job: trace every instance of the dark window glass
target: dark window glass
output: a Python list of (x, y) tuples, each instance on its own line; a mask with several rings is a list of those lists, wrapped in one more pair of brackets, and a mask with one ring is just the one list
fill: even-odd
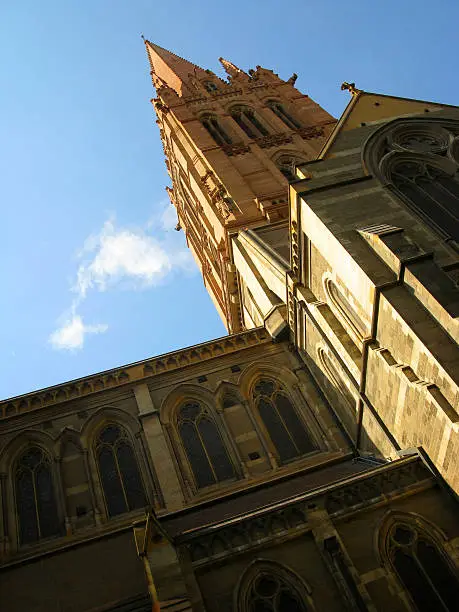
[(227, 451), (217, 426), (206, 409), (197, 402), (191, 402), (182, 406), (178, 414), (178, 429), (181, 438), (198, 487), (200, 488), (235, 477), (234, 468)]
[(255, 138), (268, 135), (268, 131), (258, 118), (252, 109), (243, 107), (236, 107), (231, 111), (231, 115), (245, 133), (251, 138)]
[(261, 398), (258, 403), (258, 407), (261, 418), (276, 449), (280, 457), (281, 461), (287, 461), (298, 456), (297, 450), (289, 434), (281, 420), (277, 411), (272, 401), (268, 399)]
[(405, 162), (397, 164), (392, 172), (392, 179), (395, 186), (419, 211), (427, 222), (432, 221), (441, 232), (459, 241), (459, 183), (440, 169), (420, 162)]
[(227, 135), (225, 131), (221, 126), (216, 118), (211, 116), (206, 116), (201, 119), (203, 125), (207, 130), (217, 144), (221, 146), (232, 143), (231, 138)]
[(47, 455), (38, 447), (32, 447), (23, 454), (17, 463), (15, 481), (17, 512), (19, 527), (19, 539), (21, 544), (29, 544), (44, 538), (60, 534), (60, 527), (54, 488), (52, 480), (51, 461)]
[(114, 516), (147, 506), (147, 501), (143, 484), (139, 469), (131, 443), (125, 431), (120, 426), (112, 424), (107, 426), (100, 432), (96, 446), (96, 454), (98, 462), (102, 487), (109, 516)]
[(212, 462), (217, 481), (222, 481), (234, 477), (234, 470), (218, 430), (214, 423), (209, 418), (202, 418), (199, 422), (198, 426), (200, 434), (209, 456)]
[(315, 446), (306, 428), (302, 422), (288, 396), (281, 385), (272, 380), (262, 379), (255, 384), (254, 391), (254, 399), (262, 420), (281, 461), (285, 462), (314, 450)]
[(304, 454), (314, 450), (314, 446), (306, 430), (302, 425), (296, 412), (289, 399), (284, 394), (277, 394), (275, 400), (278, 411), (287, 429), (290, 433), (297, 448), (300, 454)]
[(249, 590), (249, 608), (250, 612), (307, 612), (307, 608), (303, 598), (297, 590), (282, 577), (277, 575), (263, 574), (256, 579)]
[(289, 114), (281, 103), (273, 101), (269, 101), (268, 105), (275, 114), (291, 129), (297, 129), (301, 127), (300, 123)]
[(459, 597), (459, 583), (454, 571), (436, 545), (422, 532), (405, 524), (394, 527), (389, 534), (390, 544), (389, 550), (394, 567), (398, 575), (420, 612), (427, 612), (431, 610), (450, 611), (456, 610)]

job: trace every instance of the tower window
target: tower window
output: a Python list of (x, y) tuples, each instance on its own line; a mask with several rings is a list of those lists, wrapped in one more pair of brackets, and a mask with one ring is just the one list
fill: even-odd
[(301, 126), (299, 122), (295, 119), (287, 112), (285, 108), (280, 102), (271, 100), (267, 102), (267, 106), (291, 129), (299, 129)]
[(242, 106), (232, 107), (231, 116), (246, 134), (251, 138), (255, 138), (268, 135), (268, 131), (264, 125), (260, 121), (253, 110), (247, 107)]
[(125, 430), (118, 425), (110, 424), (101, 431), (97, 439), (95, 452), (108, 515), (112, 517), (126, 512), (145, 507), (147, 502), (139, 469), (132, 445)]
[(33, 543), (41, 539), (59, 535), (61, 531), (58, 516), (57, 506), (52, 474), (52, 463), (50, 458), (39, 446), (33, 446), (25, 451), (17, 462), (15, 474), (15, 491), (19, 533), (19, 540), (21, 545)]
[(180, 408), (177, 421), (179, 434), (198, 488), (205, 487), (223, 481), (235, 478), (236, 474), (222, 438), (217, 426), (209, 411), (198, 402), (188, 402)]
[(231, 144), (232, 140), (226, 133), (215, 116), (211, 115), (206, 115), (200, 118), (203, 125), (218, 145), (222, 146), (226, 144)]
[(218, 91), (218, 88), (216, 84), (212, 81), (205, 81), (204, 84), (204, 86), (209, 93), (213, 93)]
[(316, 448), (309, 434), (297, 413), (290, 399), (282, 385), (270, 379), (260, 379), (254, 387), (253, 396), (254, 402), (259, 413), (260, 417), (277, 452), (281, 462), (287, 462), (312, 451)]

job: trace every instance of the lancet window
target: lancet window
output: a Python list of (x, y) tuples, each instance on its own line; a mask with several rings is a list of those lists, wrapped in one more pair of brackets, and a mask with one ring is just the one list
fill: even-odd
[(287, 462), (315, 450), (316, 447), (306, 427), (303, 423), (283, 385), (272, 379), (264, 378), (255, 383), (253, 394), (253, 400), (260, 417), (281, 462)]
[(237, 477), (227, 449), (213, 416), (207, 407), (196, 401), (191, 401), (181, 406), (177, 415), (177, 427), (185, 453), (195, 479), (197, 487), (201, 488), (232, 479)]
[(268, 130), (257, 117), (253, 109), (243, 106), (236, 106), (231, 109), (231, 115), (242, 130), (251, 138), (256, 138), (268, 135)]
[(394, 523), (388, 533), (386, 543), (389, 560), (398, 577), (416, 606), (418, 612), (427, 612), (433, 610), (452, 612), (457, 609), (457, 603), (459, 599), (459, 583), (457, 574), (445, 552), (425, 531), (414, 524), (414, 523)]
[(143, 508), (148, 504), (138, 464), (131, 441), (126, 431), (120, 426), (116, 424), (109, 424), (100, 431), (96, 441), (95, 452), (107, 513), (111, 517), (137, 509)]
[(42, 539), (61, 534), (61, 526), (59, 520), (52, 466), (52, 459), (40, 446), (33, 446), (25, 450), (16, 463), (15, 474), (15, 489), (16, 511), (18, 523), (19, 541), (21, 545), (30, 544)]
[(226, 144), (231, 144), (232, 140), (223, 128), (217, 118), (213, 115), (208, 114), (201, 117), (201, 121), (203, 125), (218, 145), (222, 146)]
[(299, 122), (286, 110), (283, 104), (279, 102), (274, 100), (267, 101), (267, 106), (291, 129), (299, 129), (301, 126)]

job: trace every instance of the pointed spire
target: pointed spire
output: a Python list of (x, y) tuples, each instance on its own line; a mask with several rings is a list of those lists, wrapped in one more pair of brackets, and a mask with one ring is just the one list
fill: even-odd
[(231, 62), (221, 57), (220, 56), (219, 60), (229, 77), (233, 78), (242, 75), (248, 76), (244, 71)]
[(145, 39), (146, 48), (151, 68), (153, 84), (157, 88), (165, 84), (171, 88), (180, 96), (191, 87), (193, 78), (201, 79), (209, 75), (205, 70), (173, 53)]

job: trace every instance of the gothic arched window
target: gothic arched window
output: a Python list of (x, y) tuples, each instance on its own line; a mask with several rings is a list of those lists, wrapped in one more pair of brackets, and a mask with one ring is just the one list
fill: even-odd
[(299, 122), (288, 113), (283, 105), (279, 102), (274, 100), (267, 101), (267, 106), (291, 129), (299, 129), (301, 126)]
[(444, 552), (425, 531), (413, 523), (396, 522), (391, 528), (387, 535), (386, 548), (389, 559), (396, 573), (415, 604), (418, 612), (441, 611), (452, 612), (457, 609), (457, 604), (459, 600), (459, 580)]
[(316, 447), (285, 390), (281, 384), (271, 379), (263, 378), (256, 383), (253, 392), (253, 399), (261, 419), (276, 450), (281, 462), (286, 462), (313, 451)]
[(61, 534), (61, 526), (59, 520), (52, 471), (52, 461), (42, 448), (33, 445), (23, 453), (17, 462), (14, 475), (15, 485), (16, 511), (18, 520), (20, 545), (30, 544), (44, 538), (55, 536)]
[(125, 430), (117, 424), (110, 424), (103, 428), (97, 437), (95, 448), (95, 453), (108, 515), (112, 517), (127, 512), (145, 507), (147, 503), (144, 487), (138, 465), (131, 442)]
[(177, 428), (198, 488), (205, 487), (223, 481), (236, 478), (234, 468), (218, 428), (208, 409), (197, 402), (193, 401), (182, 405), (177, 414)]
[(220, 124), (218, 120), (215, 116), (209, 114), (201, 116), (201, 121), (203, 125), (218, 145), (221, 146), (232, 143), (232, 139), (230, 137), (225, 131)]
[(442, 232), (452, 237), (455, 241), (459, 243), (459, 175), (455, 177), (448, 174), (442, 169), (431, 164), (425, 159), (401, 161), (391, 167), (391, 180), (396, 189), (405, 196), (418, 211), (421, 217), (433, 224)]
[(311, 612), (315, 609), (311, 595), (311, 589), (294, 573), (286, 567), (273, 561), (263, 560), (257, 560), (248, 567), (242, 576), (237, 589), (236, 598), (237, 610), (241, 612)]
[(231, 116), (246, 134), (251, 138), (255, 138), (268, 135), (268, 131), (264, 125), (260, 121), (252, 109), (244, 106), (238, 106), (231, 109)]
[(365, 164), (380, 180), (399, 196), (401, 200), (427, 224), (445, 239), (451, 239), (459, 243), (459, 121), (436, 121), (425, 119), (407, 120), (397, 121), (378, 130), (369, 140), (364, 152)]
[(204, 86), (209, 93), (214, 93), (218, 91), (218, 88), (216, 84), (212, 81), (209, 80), (204, 82)]

